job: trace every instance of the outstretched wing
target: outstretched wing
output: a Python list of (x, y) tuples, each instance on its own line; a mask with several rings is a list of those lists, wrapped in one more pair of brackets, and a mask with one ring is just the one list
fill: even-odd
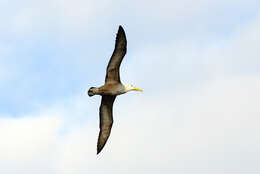
[(110, 134), (113, 122), (113, 104), (116, 97), (117, 96), (102, 96), (102, 99), (100, 107), (100, 125), (100, 129), (97, 146), (97, 154), (99, 154), (105, 145)]
[(120, 65), (126, 53), (127, 47), (127, 42), (125, 33), (123, 28), (121, 27), (123, 26), (119, 26), (118, 32), (116, 38), (115, 48), (113, 53), (111, 57), (107, 67), (106, 74), (105, 83), (121, 82), (120, 81), (120, 76), (119, 71)]

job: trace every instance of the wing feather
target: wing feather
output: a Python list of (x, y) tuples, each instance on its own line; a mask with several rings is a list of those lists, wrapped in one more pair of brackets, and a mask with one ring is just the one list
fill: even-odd
[(100, 107), (100, 125), (100, 129), (97, 146), (97, 154), (99, 154), (105, 145), (110, 135), (111, 130), (113, 123), (113, 104), (116, 97), (117, 96), (102, 96), (102, 99)]
[(115, 46), (114, 50), (107, 67), (106, 74), (105, 83), (107, 83), (120, 82), (120, 78), (119, 69), (124, 56), (125, 56), (127, 49), (127, 42), (125, 32), (121, 25), (120, 25), (117, 33)]

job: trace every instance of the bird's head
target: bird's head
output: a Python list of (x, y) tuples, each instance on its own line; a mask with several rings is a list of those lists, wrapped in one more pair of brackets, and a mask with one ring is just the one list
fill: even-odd
[(135, 87), (132, 85), (125, 85), (125, 88), (126, 92), (133, 90), (138, 91), (144, 91), (141, 89), (139, 89)]

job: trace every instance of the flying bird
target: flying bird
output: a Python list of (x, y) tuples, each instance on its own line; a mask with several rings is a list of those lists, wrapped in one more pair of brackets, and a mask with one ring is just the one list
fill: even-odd
[(105, 145), (110, 135), (111, 130), (113, 123), (113, 104), (117, 95), (120, 95), (132, 90), (139, 91), (143, 91), (137, 88), (132, 85), (123, 85), (120, 80), (120, 72), (119, 74), (120, 65), (126, 53), (127, 49), (127, 42), (125, 32), (121, 25), (120, 25), (117, 33), (115, 47), (113, 53), (107, 66), (106, 71), (105, 84), (100, 87), (92, 87), (88, 90), (88, 94), (90, 97), (96, 95), (101, 95), (102, 97), (101, 104), (99, 110), (99, 115), (100, 121), (99, 126), (100, 130), (97, 145), (97, 155), (101, 152)]

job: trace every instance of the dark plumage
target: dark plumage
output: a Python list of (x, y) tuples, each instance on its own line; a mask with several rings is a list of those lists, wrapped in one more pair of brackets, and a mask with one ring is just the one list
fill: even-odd
[(125, 56), (127, 48), (127, 43), (126, 36), (124, 30), (120, 25), (118, 31), (116, 38), (116, 41), (114, 50), (107, 67), (106, 72), (105, 84), (102, 86), (98, 88), (94, 87), (91, 87), (88, 92), (89, 97), (90, 96), (97, 95), (101, 95), (102, 97), (101, 104), (99, 109), (100, 125), (99, 124), (100, 129), (97, 146), (97, 154), (101, 152), (101, 151), (105, 145), (110, 135), (111, 130), (113, 123), (113, 104), (115, 100), (116, 96), (127, 92), (131, 90), (143, 91), (141, 89), (135, 88), (135, 87), (131, 85), (126, 85), (125, 87), (122, 83), (121, 85), (119, 69), (124, 56)]

